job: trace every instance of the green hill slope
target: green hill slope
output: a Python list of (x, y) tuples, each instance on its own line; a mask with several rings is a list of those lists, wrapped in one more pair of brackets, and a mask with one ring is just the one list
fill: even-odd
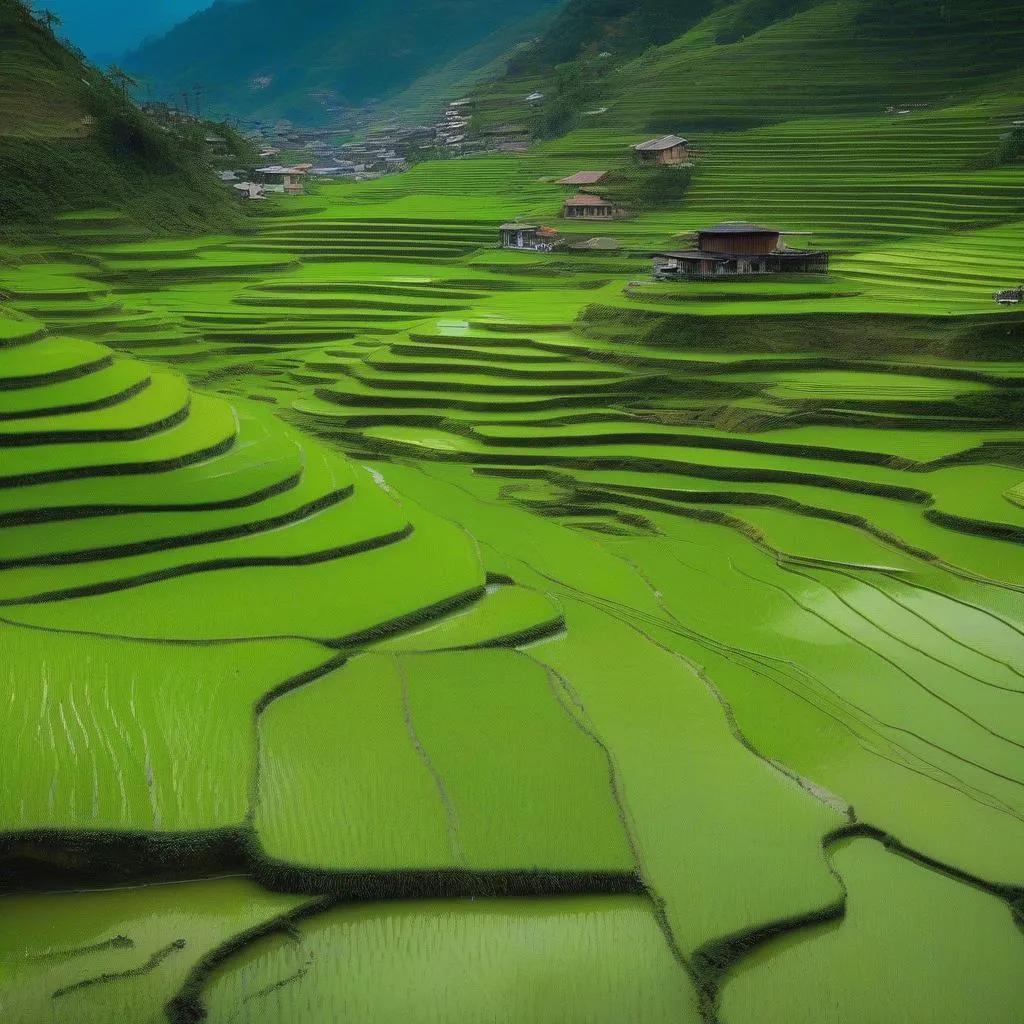
[(674, 43), (623, 68), (613, 87), (619, 94), (615, 117), (621, 125), (642, 123), (649, 128), (678, 123), (679, 117), (731, 124), (776, 120), (796, 114), (875, 112), (891, 105), (915, 104), (946, 105), (955, 99), (975, 97), (1021, 75), (1024, 29), (1020, 4), (994, 0), (966, 0), (945, 17), (938, 15), (939, 5), (918, 0), (886, 5), (874, 0), (830, 0), (777, 22), (734, 44), (715, 42), (750, 3), (723, 10)]
[(407, 88), (390, 98), (384, 105), (385, 112), (409, 123), (435, 118), (439, 110), (455, 96), (462, 96), (485, 83), (503, 75), (509, 62), (526, 49), (551, 26), (560, 7), (560, 0), (555, 0), (524, 20), (505, 26), (478, 44), (457, 54), (454, 58), (439, 66), (432, 67)]
[[(1021, 3), (1004, 0), (968, 0), (942, 5), (926, 0), (804, 0), (744, 0), (719, 6), (702, 20), (692, 19), (682, 35), (631, 60), (629, 46), (611, 51), (611, 61), (594, 54), (598, 39), (607, 39), (617, 22), (607, 20), (573, 38), (584, 48), (570, 54), (549, 36), (540, 41), (530, 57), (511, 67), (510, 77), (496, 83), (480, 97), (483, 118), (501, 120), (508, 116), (507, 96), (519, 96), (525, 83), (547, 82), (550, 102), (585, 78), (590, 85), (581, 107), (603, 104), (610, 108), (600, 125), (645, 132), (691, 130), (695, 127), (746, 127), (814, 113), (875, 113), (889, 106), (924, 104), (943, 106), (994, 91), (1011, 91), (1023, 81), (1024, 22)], [(578, 57), (571, 75), (556, 75), (555, 62)], [(636, 10), (656, 9), (658, 0), (644, 0)], [(600, 1), (586, 0), (593, 9)]]
[(111, 81), (61, 44), (50, 30), (17, 0), (0, 0), (0, 179), (5, 184), (0, 195), (0, 234), (15, 237), (44, 227), (61, 213), (98, 207), (121, 212), (127, 219), (151, 231), (227, 227), (238, 221), (235, 199), (215, 180), (204, 158), (201, 127), (171, 133), (158, 127), (129, 102)]

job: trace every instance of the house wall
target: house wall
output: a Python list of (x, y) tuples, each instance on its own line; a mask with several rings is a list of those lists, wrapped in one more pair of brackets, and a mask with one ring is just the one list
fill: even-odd
[(703, 251), (727, 254), (758, 255), (766, 255), (778, 248), (779, 234), (739, 234), (719, 235), (698, 233), (698, 248)]
[(611, 219), (613, 215), (613, 209), (610, 207), (594, 207), (588, 206), (578, 207), (568, 206), (564, 208), (563, 214), (566, 218), (577, 219), (583, 218), (590, 219)]
[[(501, 232), (501, 243), (504, 248), (535, 248), (538, 244), (538, 237), (536, 232), (526, 231), (517, 231), (505, 230)], [(522, 245), (519, 244), (520, 234), (522, 238)]]
[(676, 260), (658, 257), (654, 262), (654, 268), (675, 268), (681, 278), (703, 280), (725, 277), (767, 275), (775, 274), (828, 273), (828, 256), (824, 254), (809, 255), (806, 259), (792, 260), (781, 260), (777, 257), (745, 254), (725, 261), (711, 259), (703, 260)]
[(656, 164), (678, 164), (685, 163), (688, 158), (687, 148), (683, 146), (677, 146), (670, 149), (658, 151), (639, 151), (637, 154), (642, 162)]

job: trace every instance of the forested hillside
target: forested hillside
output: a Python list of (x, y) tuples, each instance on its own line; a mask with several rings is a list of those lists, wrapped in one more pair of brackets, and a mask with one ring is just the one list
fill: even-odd
[(227, 227), (237, 221), (237, 203), (213, 176), (204, 158), (201, 127), (164, 130), (143, 115), (127, 97), (127, 81), (119, 83), (90, 65), (59, 42), (45, 17), (37, 19), (19, 0), (0, 0), (0, 176), (5, 184), (0, 194), (0, 234), (15, 236), (38, 229), (65, 212), (101, 206), (120, 213), (151, 232)]
[(715, 7), (715, 0), (580, 0), (569, 0), (554, 23), (533, 48), (512, 62), (510, 68), (513, 73), (528, 71), (543, 71), (559, 63), (573, 59), (586, 50), (614, 52), (620, 55), (641, 52), (649, 46), (665, 44), (704, 18)]
[(196, 15), (126, 59), (130, 70), (144, 79), (159, 96), (202, 85), (211, 106), (237, 115), (286, 116), (306, 122), (326, 115), (326, 106), (358, 104), (399, 92), (431, 69), (438, 68), (500, 30), (552, 5), (550, 0), (511, 0), (497, 5), (473, 0), (385, 0), (371, 5), (355, 0), (295, 0), (284, 13), (276, 0), (246, 0), (240, 4), (221, 1)]

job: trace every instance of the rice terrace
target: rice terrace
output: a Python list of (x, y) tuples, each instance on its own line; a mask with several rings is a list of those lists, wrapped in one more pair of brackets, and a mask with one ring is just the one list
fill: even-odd
[(1024, 3), (1014, 0), (392, 0), (373, 5), (176, 0), (144, 16), (103, 1), (0, 2), (0, 1022), (50, 1024), (1024, 1024)]

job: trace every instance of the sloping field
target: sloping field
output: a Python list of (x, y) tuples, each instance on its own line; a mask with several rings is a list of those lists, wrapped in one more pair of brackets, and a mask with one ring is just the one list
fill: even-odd
[[(1024, 278), (1019, 171), (976, 169), (1009, 117), (1010, 99), (884, 115), (884, 104), (942, 99), (939, 65), (875, 85), (892, 55), (883, 43), (841, 89), (836, 66), (801, 105), (785, 90), (708, 98), (729, 54), (693, 37), (690, 70), (609, 108), (607, 122), (514, 157), (448, 161), (278, 206), (249, 237), (145, 241), (96, 210), (66, 222), (65, 238), (0, 268), (0, 675), (0, 735), (9, 756), (0, 791), (0, 1017), (20, 1021), (368, 1021), (774, 1024), (824, 1021), (1018, 1024), (1024, 849), (1024, 352), (1020, 309), (996, 307), (991, 292)], [(694, 186), (680, 205), (614, 224), (621, 254), (529, 254), (495, 249), (495, 225), (516, 216), (551, 222), (564, 194), (551, 180), (585, 166), (623, 166), (623, 150), (658, 124), (660, 105), (707, 113)], [(650, 280), (647, 251), (677, 244), (694, 226), (743, 216), (815, 233), (836, 251), (828, 278), (667, 284)], [(787, 59), (843, 12), (829, 3), (730, 49)], [(993, 32), (993, 77), (1018, 29), (1000, 16)], [(944, 54), (981, 61), (983, 39), (943, 39)], [(666, 55), (657, 51), (628, 72), (661, 81)]]

